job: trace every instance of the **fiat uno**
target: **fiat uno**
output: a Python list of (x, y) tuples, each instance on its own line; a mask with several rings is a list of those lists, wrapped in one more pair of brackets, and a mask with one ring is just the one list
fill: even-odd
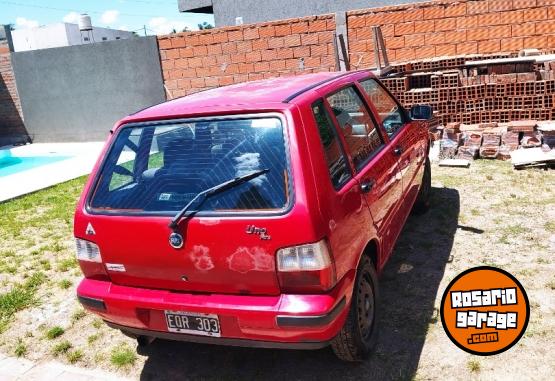
[(74, 228), (78, 260), (84, 276), (76, 292), (83, 307), (99, 315), (108, 325), (138, 340), (139, 345), (146, 345), (156, 338), (252, 347), (312, 349), (330, 345), (341, 360), (362, 361), (377, 341), (378, 277), (411, 210), (424, 211), (428, 204), (430, 181), (428, 118), (432, 110), (427, 106), (418, 106), (407, 112), (370, 71), (343, 73), (319, 73), (239, 84), (200, 92), (139, 111), (117, 123), (87, 183), (75, 213)]

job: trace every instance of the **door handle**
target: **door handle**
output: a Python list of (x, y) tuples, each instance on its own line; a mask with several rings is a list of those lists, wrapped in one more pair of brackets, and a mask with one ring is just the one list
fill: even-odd
[(371, 191), (374, 186), (375, 182), (374, 180), (365, 180), (361, 182), (360, 187), (362, 193), (367, 193)]
[(403, 151), (402, 147), (398, 146), (393, 149), (393, 154), (397, 156), (400, 156), (401, 155)]

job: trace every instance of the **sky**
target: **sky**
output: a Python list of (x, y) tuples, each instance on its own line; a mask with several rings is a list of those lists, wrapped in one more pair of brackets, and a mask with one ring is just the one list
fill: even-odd
[(192, 30), (197, 30), (198, 23), (207, 22), (214, 25), (213, 16), (204, 14), (182, 13), (178, 11), (178, 0), (83, 0), (79, 1), (65, 0), (0, 0), (0, 24), (13, 24), (16, 29), (23, 28), (28, 28), (60, 22), (78, 23), (80, 13), (88, 13), (92, 20), (93, 26), (107, 27), (135, 31), (142, 36), (144, 25), (147, 29), (147, 34), (168, 34), (174, 29), (179, 32), (186, 27)]

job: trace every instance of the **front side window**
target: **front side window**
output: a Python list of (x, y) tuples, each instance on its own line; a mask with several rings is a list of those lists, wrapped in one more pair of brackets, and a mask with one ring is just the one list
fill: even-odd
[(361, 85), (379, 114), (380, 121), (388, 136), (391, 137), (402, 127), (404, 123), (403, 112), (397, 103), (393, 98), (376, 80), (371, 78), (360, 82)]
[(327, 97), (327, 99), (334, 113), (335, 118), (343, 134), (347, 146), (357, 170), (361, 169), (373, 154), (379, 150), (383, 143), (378, 131), (368, 111), (361, 98), (353, 87), (347, 87)]
[(280, 210), (287, 206), (289, 198), (289, 172), (282, 124), (278, 117), (245, 119), (221, 119), (173, 123), (153, 126), (123, 127), (118, 134), (106, 158), (90, 197), (89, 206), (94, 212), (123, 211), (130, 213), (151, 212), (174, 213), (180, 210), (200, 192), (223, 182), (264, 169), (269, 169), (269, 172), (217, 195), (208, 198), (198, 210), (210, 212), (272, 210)]
[(319, 101), (312, 106), (313, 113), (319, 132), (320, 137), (324, 150), (325, 157), (329, 170), (331, 180), (335, 189), (339, 189), (344, 183), (348, 181), (351, 176), (349, 168), (342, 151), (332, 123), (329, 115), (322, 101)]

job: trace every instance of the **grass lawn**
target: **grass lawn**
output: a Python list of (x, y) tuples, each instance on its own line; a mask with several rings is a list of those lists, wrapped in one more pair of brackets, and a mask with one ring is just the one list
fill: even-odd
[[(432, 209), (424, 215), (409, 219), (380, 281), (383, 309), (380, 323), (382, 330), (377, 350), (370, 360), (356, 367), (337, 363), (328, 349), (312, 352), (255, 350), (166, 343), (154, 344), (147, 354), (136, 354), (134, 341), (109, 328), (99, 319), (83, 310), (75, 299), (75, 290), (81, 275), (74, 253), (72, 222), (75, 205), (85, 181), (81, 178), (7, 202), (0, 204), (0, 352), (12, 356), (20, 356), (35, 360), (56, 359), (81, 366), (100, 367), (134, 377), (142, 375), (171, 379), (177, 374), (187, 374), (189, 378), (220, 379), (233, 378), (236, 366), (241, 368), (241, 378), (275, 378), (368, 379), (388, 375), (403, 379), (547, 379), (555, 373), (555, 258), (555, 172), (535, 169), (516, 171), (506, 162), (480, 160), (467, 169), (433, 167)], [(520, 280), (528, 293), (532, 312), (527, 332), (516, 346), (501, 355), (483, 358), (463, 353), (446, 338), (437, 314), (443, 291), (451, 279), (464, 270), (479, 265), (497, 266), (510, 272)]]

